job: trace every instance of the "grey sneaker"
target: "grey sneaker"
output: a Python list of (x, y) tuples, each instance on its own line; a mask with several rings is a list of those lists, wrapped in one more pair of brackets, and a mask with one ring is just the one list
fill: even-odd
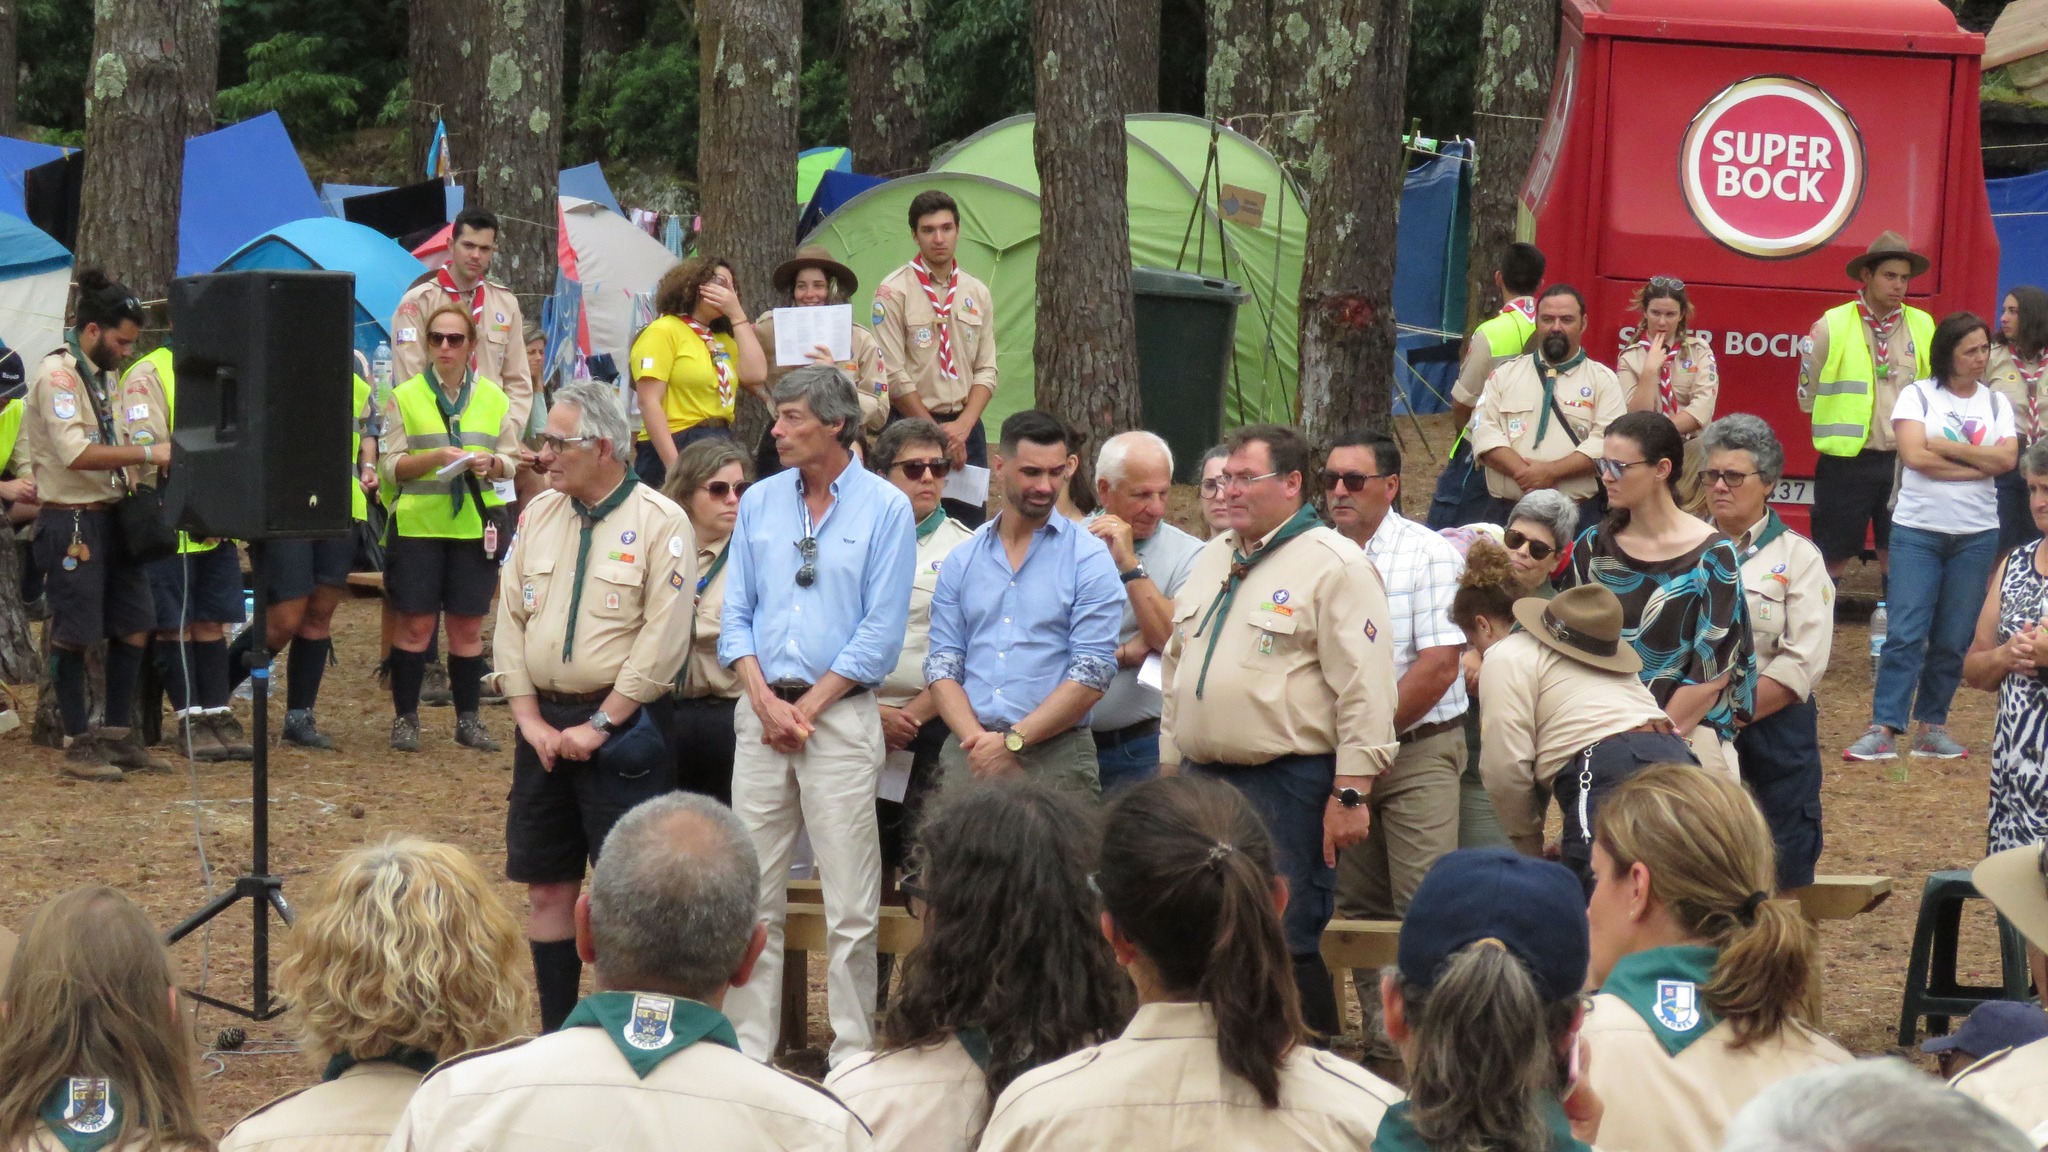
[(492, 738), (476, 713), (459, 713), (457, 719), (455, 734), (455, 743), (481, 752), (492, 753), (500, 750), (500, 744)]
[(253, 761), (254, 750), (239, 720), (230, 708), (223, 707), (212, 710), (206, 717), (224, 752), (224, 759), (238, 761)]
[(420, 732), (419, 718), (415, 712), (398, 716), (394, 720), (391, 731), (390, 746), (393, 750), (418, 753), (420, 746), (419, 742)]
[(446, 668), (443, 663), (427, 663), (424, 669), (420, 699), (421, 703), (434, 707), (452, 707), (453, 699)]
[(300, 747), (321, 750), (332, 750), (336, 747), (333, 739), (317, 729), (311, 709), (288, 710), (285, 717), (281, 735), (282, 742)]
[(1954, 740), (1948, 733), (1945, 725), (1922, 725), (1912, 745), (1910, 754), (1916, 758), (1931, 758), (1947, 760), (1966, 758), (1969, 754), (1968, 748)]
[(1897, 758), (1897, 735), (1884, 726), (1872, 724), (1857, 741), (1844, 751), (1844, 759), (1848, 761), (1863, 761), (1889, 760)]
[(92, 732), (66, 739), (67, 746), (61, 774), (69, 778), (92, 782), (121, 782), (125, 777), (123, 771), (109, 761)]
[(140, 742), (136, 733), (129, 727), (103, 727), (95, 733), (97, 743), (106, 761), (128, 772), (153, 773), (169, 773), (173, 769), (169, 762), (155, 758)]

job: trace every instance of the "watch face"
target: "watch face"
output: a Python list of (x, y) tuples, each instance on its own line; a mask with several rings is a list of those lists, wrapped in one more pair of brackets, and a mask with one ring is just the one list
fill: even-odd
[(1004, 742), (1007, 749), (1012, 753), (1021, 752), (1024, 746), (1024, 739), (1021, 733), (1014, 730), (1005, 733)]

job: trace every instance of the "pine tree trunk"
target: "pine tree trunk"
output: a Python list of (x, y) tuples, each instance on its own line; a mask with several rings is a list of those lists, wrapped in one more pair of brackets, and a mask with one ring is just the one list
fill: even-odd
[(1114, 43), (1116, 47), (1115, 76), (1120, 92), (1119, 104), (1124, 115), (1158, 111), (1159, 105), (1162, 0), (1118, 0)]
[(847, 66), (849, 143), (859, 172), (892, 177), (922, 170), (928, 161), (925, 133), (926, 79), (922, 58), (922, 36), (926, 6), (923, 0), (846, 0), (846, 19), (849, 42)]
[(1270, 13), (1268, 58), (1270, 70), (1269, 118), (1260, 141), (1298, 180), (1303, 178), (1315, 138), (1319, 105), (1317, 49), (1325, 40), (1325, 23), (1337, 20), (1336, 5), (1316, 0), (1270, 0)]
[(12, 133), (18, 124), (19, 36), (19, 0), (0, 0), (0, 133)]
[(496, 16), (486, 24), (483, 92), (475, 196), (472, 202), (497, 214), (501, 226), (491, 272), (515, 292), (525, 316), (538, 321), (542, 303), (553, 294), (560, 267), (557, 257), (558, 179), (561, 149), (562, 38), (564, 11), (561, 0), (495, 0)]
[(15, 540), (16, 527), (9, 525), (0, 534), (0, 684), (24, 684), (38, 680), (37, 646), (21, 599), (22, 553)]
[[(54, 656), (47, 622), (41, 636), (39, 654), (41, 665), (37, 706), (30, 730), (31, 741), (42, 747), (63, 748), (64, 731), (54, 679)], [(93, 729), (100, 725), (104, 715), (105, 693), (104, 666), (105, 643), (101, 642), (85, 650), (88, 723)]]
[(88, 76), (86, 150), (77, 252), (78, 267), (100, 267), (148, 300), (162, 299), (175, 272), (184, 144), (188, 136), (211, 129), (218, 54), (218, 0), (99, 0), (96, 6), (92, 68)]
[(1331, 0), (1324, 9), (1324, 38), (1314, 46), (1317, 101), (1316, 131), (1307, 165), (1309, 214), (1301, 316), (1301, 423), (1311, 442), (1320, 444), (1353, 425), (1384, 426), (1389, 418), (1395, 347), (1393, 292), (1397, 211), (1406, 163), (1400, 138), (1408, 47), (1409, 0)]
[(484, 7), (488, 0), (410, 0), (408, 47), (412, 100), (407, 125), (412, 166), (408, 179), (425, 179), (437, 124), (445, 121), (449, 154), (456, 178), (473, 196), (480, 155), (477, 121), (481, 113), (479, 93), (483, 78), (487, 30)]
[(1037, 324), (1034, 351), (1038, 405), (1084, 433), (1095, 446), (1114, 433), (1143, 425), (1137, 378), (1126, 187), (1127, 145), (1118, 101), (1115, 11), (1106, 5), (1072, 0), (1035, 0), (1033, 22), (1036, 104), (1035, 157), (1041, 188), (1041, 244), (1037, 267)]
[[(640, 42), (647, 32), (650, 6), (647, 0), (585, 0), (579, 68), (578, 101), (603, 100), (613, 87), (612, 71), (620, 56)], [(603, 133), (599, 130), (581, 142), (587, 155), (601, 156), (604, 149)]]
[(1211, 119), (1222, 120), (1257, 140), (1265, 127), (1264, 118), (1273, 110), (1271, 57), (1272, 31), (1270, 0), (1207, 0), (1205, 7), (1207, 31), (1207, 57), (1204, 113)]
[[(701, 57), (698, 175), (703, 225), (698, 251), (731, 261), (742, 301), (750, 317), (773, 306), (771, 270), (789, 256), (794, 246), (792, 223), (799, 91), (801, 8), (800, 0), (696, 0)], [(736, 431), (740, 443), (751, 451), (768, 425), (767, 408), (749, 394), (742, 394)]]
[(1468, 329), (1504, 305), (1492, 277), (1516, 233), (1518, 196), (1539, 142), (1550, 89), (1554, 62), (1556, 5), (1549, 0), (1485, 0), (1478, 85), (1475, 92), (1475, 167), (1472, 193), (1468, 275)]

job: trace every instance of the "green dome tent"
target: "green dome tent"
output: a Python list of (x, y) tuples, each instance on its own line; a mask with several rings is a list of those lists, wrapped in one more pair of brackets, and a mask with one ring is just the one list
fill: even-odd
[[(1226, 389), (1225, 412), (1229, 424), (1292, 418), (1295, 405), (1299, 299), (1306, 215), (1298, 192), (1268, 153), (1241, 135), (1195, 117), (1150, 113), (1127, 118), (1129, 221), (1133, 264), (1189, 271), (1234, 281), (1249, 293), (1237, 319), (1235, 352)], [(1026, 114), (994, 124), (951, 150), (927, 173), (892, 181), (858, 196), (822, 221), (804, 242), (822, 244), (860, 275), (862, 290), (854, 301), (856, 317), (868, 317), (873, 285), (914, 255), (906, 214), (911, 198), (930, 187), (948, 191), (962, 207), (962, 235), (956, 258), (965, 270), (989, 283), (995, 298), (1000, 386), (986, 417), (993, 424), (1033, 403), (1039, 203), (1033, 144), (1034, 118)]]

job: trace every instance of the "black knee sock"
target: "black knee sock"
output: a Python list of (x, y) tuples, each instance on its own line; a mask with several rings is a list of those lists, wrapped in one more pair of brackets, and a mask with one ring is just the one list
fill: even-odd
[(1327, 1038), (1340, 1034), (1342, 1029), (1330, 974), (1321, 956), (1313, 953), (1292, 957), (1292, 964), (1300, 1000), (1304, 1025), (1319, 1036), (1318, 1046), (1327, 1047)]
[(425, 655), (393, 647), (389, 656), (391, 690), (396, 714), (401, 716), (417, 713), (425, 665)]
[(193, 688), (197, 704), (208, 709), (229, 707), (232, 689), (229, 670), (230, 658), (226, 640), (207, 641), (196, 641), (191, 643)]
[(230, 693), (250, 676), (248, 659), (254, 648), (254, 642), (257, 636), (256, 629), (264, 626), (261, 620), (243, 628), (229, 647), (228, 678), (228, 689)]
[(315, 706), (328, 657), (332, 648), (331, 640), (297, 637), (290, 643), (287, 662), (287, 710), (310, 710)]
[(56, 651), (56, 688), (61, 718), (66, 736), (82, 735), (88, 730), (89, 718), (86, 689), (86, 661), (83, 651), (60, 647)]
[(549, 941), (529, 941), (540, 1004), (542, 1032), (551, 1032), (558, 1029), (577, 1003), (582, 967), (575, 939)]
[(137, 682), (144, 654), (143, 647), (130, 645), (118, 640), (108, 642), (105, 663), (106, 698), (104, 714), (106, 727), (127, 728), (131, 722)]
[(173, 710), (181, 713), (192, 706), (192, 697), (187, 674), (193, 664), (189, 642), (168, 640), (159, 638), (153, 644), (154, 662)]
[(458, 656), (451, 655), (447, 662), (450, 684), (454, 707), (458, 714), (477, 712), (480, 706), (481, 690), (480, 679), (488, 670), (488, 665), (483, 656)]

